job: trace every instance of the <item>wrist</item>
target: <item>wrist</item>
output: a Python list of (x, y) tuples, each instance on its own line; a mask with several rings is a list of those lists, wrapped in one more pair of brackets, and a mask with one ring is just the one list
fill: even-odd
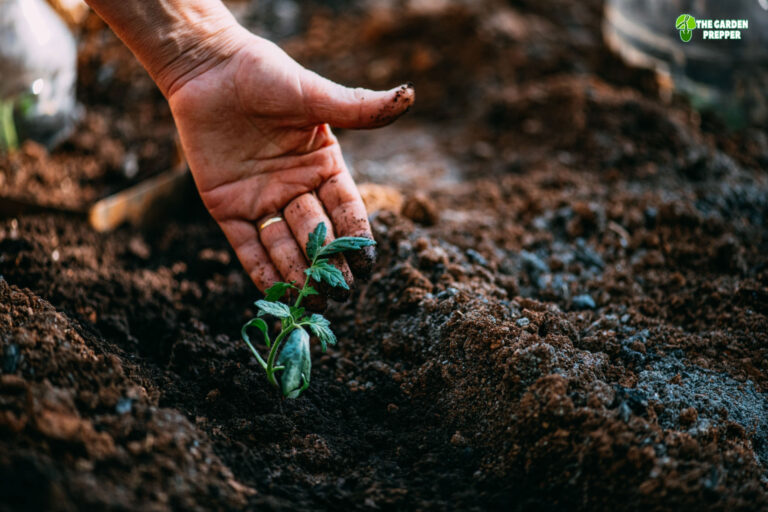
[(168, 0), (161, 2), (139, 2), (107, 0), (89, 0), (89, 4), (112, 28), (131, 50), (146, 69), (167, 98), (189, 80), (226, 60), (235, 53), (246, 31), (240, 26), (226, 7), (218, 0), (198, 0), (193, 2), (181, 0)]
[(217, 16), (183, 24), (175, 29), (175, 33), (164, 36), (162, 57), (146, 67), (164, 95), (168, 98), (190, 80), (227, 60), (241, 47), (244, 34), (249, 33), (239, 25), (225, 8), (225, 16)]

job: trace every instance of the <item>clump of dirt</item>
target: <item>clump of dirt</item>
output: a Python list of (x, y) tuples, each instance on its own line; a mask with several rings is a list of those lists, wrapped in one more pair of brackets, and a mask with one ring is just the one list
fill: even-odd
[(204, 438), (190, 421), (176, 410), (158, 407), (139, 379), (131, 379), (132, 365), (114, 354), (104, 344), (45, 301), (0, 279), (0, 337), (2, 348), (1, 404), (0, 428), (4, 433), (0, 442), (0, 486), (4, 510), (70, 510), (78, 508), (121, 509), (142, 509), (160, 505), (193, 510), (242, 506), (253, 491), (236, 481), (229, 470), (214, 453), (210, 441)]
[[(219, 230), (192, 196), (182, 212), (147, 231), (124, 228), (110, 234), (94, 234), (82, 219), (53, 214), (15, 216), (0, 221), (0, 370), (0, 487), (13, 499), (0, 508), (292, 509), (627, 510), (754, 510), (768, 507), (768, 212), (768, 138), (761, 126), (729, 135), (682, 103), (662, 104), (647, 73), (625, 68), (599, 42), (600, 3), (393, 2), (383, 11), (354, 10), (339, 16), (316, 6), (307, 10), (307, 32), (284, 44), (307, 62), (343, 81), (376, 86), (395, 78), (415, 79), (420, 100), (407, 129), (429, 137), (461, 170), (452, 180), (419, 178), (422, 191), (402, 186), (406, 201), (372, 216), (380, 256), (371, 279), (327, 312), (340, 342), (325, 355), (315, 346), (312, 386), (298, 401), (281, 400), (239, 338), (239, 326), (253, 316), (255, 292)], [(99, 85), (100, 56), (92, 52), (85, 87), (99, 108), (112, 108), (107, 87)], [(76, 157), (65, 149), (46, 157), (72, 166)], [(38, 166), (21, 160), (23, 173)]]

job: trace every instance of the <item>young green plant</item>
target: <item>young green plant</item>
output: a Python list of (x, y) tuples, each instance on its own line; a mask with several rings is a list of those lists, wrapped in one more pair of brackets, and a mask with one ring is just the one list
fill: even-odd
[(18, 138), (14, 121), (14, 104), (11, 100), (1, 101), (0, 99), (0, 153), (7, 151), (12, 151), (18, 148)]
[[(257, 317), (246, 323), (241, 330), (243, 339), (266, 373), (268, 381), (276, 387), (281, 388), (284, 395), (289, 398), (296, 398), (309, 386), (311, 366), (308, 328), (320, 342), (324, 353), (327, 349), (327, 344), (336, 344), (336, 338), (327, 319), (318, 313), (307, 314), (301, 303), (305, 297), (318, 294), (317, 290), (309, 284), (311, 279), (317, 282), (323, 282), (333, 287), (349, 288), (340, 270), (326, 259), (331, 255), (375, 245), (375, 241), (361, 237), (340, 237), (325, 245), (327, 229), (322, 221), (309, 236), (306, 251), (310, 263), (303, 286), (299, 287), (294, 283), (277, 282), (266, 291), (265, 298), (254, 302), (259, 311)], [(251, 327), (255, 327), (262, 333), (268, 352), (266, 361), (252, 343), (247, 331)], [(281, 322), (281, 329), (273, 342), (270, 338), (268, 325), (263, 318), (268, 315), (278, 318)], [(299, 293), (292, 307), (280, 301), (289, 290), (294, 290)], [(276, 372), (282, 372), (279, 385), (276, 377)]]

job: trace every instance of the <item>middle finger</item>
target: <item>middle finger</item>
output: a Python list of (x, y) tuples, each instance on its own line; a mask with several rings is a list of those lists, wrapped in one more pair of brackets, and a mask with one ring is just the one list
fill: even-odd
[(293, 282), (297, 287), (301, 287), (306, 277), (304, 271), (308, 268), (306, 260), (285, 219), (279, 214), (273, 214), (260, 219), (257, 224), (259, 231), (260, 240), (267, 251), (272, 262), (281, 275), (283, 280), (289, 283)]
[[(321, 204), (315, 195), (311, 193), (305, 193), (295, 199), (285, 208), (284, 213), (289, 226), (296, 239), (301, 245), (302, 249), (305, 250), (309, 235), (321, 222), (325, 223), (327, 230), (325, 244), (334, 240), (333, 227)], [(347, 284), (351, 287), (353, 283), (352, 274), (343, 255), (336, 254), (329, 257), (329, 261), (341, 271)], [(345, 301), (349, 295), (349, 291), (339, 287), (328, 289), (328, 293), (334, 300)]]

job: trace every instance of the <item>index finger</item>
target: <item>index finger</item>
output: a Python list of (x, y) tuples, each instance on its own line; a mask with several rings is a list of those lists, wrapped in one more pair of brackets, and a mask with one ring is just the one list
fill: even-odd
[[(337, 237), (348, 236), (364, 237), (374, 239), (368, 219), (366, 209), (359, 192), (348, 170), (345, 165), (342, 171), (325, 182), (318, 190), (318, 195), (334, 226), (334, 230)], [(374, 246), (369, 246), (357, 251), (352, 251), (345, 253), (345, 257), (354, 276), (363, 279), (370, 276), (377, 255)]]

